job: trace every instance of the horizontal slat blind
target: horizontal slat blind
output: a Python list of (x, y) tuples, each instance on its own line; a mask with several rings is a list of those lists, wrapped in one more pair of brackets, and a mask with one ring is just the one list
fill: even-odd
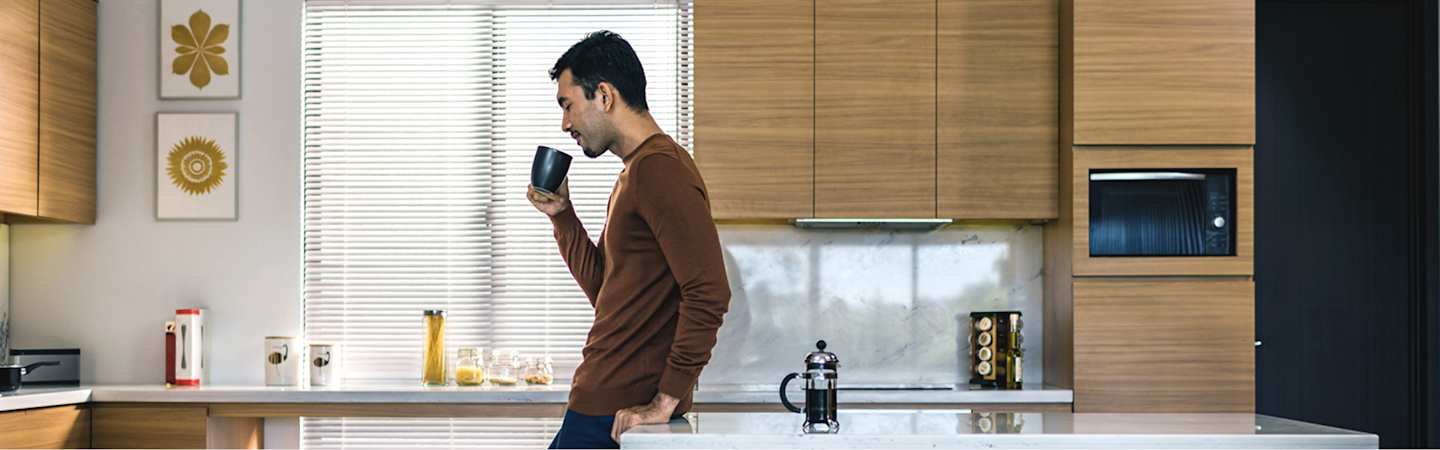
[[(452, 360), (457, 346), (472, 345), (553, 356), (562, 382), (572, 375), (594, 313), (558, 256), (548, 220), (524, 199), (530, 163), (536, 145), (556, 146), (578, 157), (569, 174), (573, 201), (593, 240), (599, 235), (608, 195), (622, 164), (612, 155), (589, 161), (560, 129), (561, 115), (546, 71), (567, 48), (592, 30), (609, 29), (622, 35), (636, 47), (649, 79), (648, 98), (653, 116), (685, 147), (690, 144), (690, 7), (688, 1), (358, 0), (307, 0), (304, 58), (305, 174), (305, 326), (309, 341), (341, 342), (348, 384), (418, 383), (421, 341), (420, 310), (433, 307), (450, 310), (446, 337)], [(406, 447), (413, 448), (544, 447), (560, 423), (555, 419), (469, 419), (304, 418), (301, 443), (308, 448)]]
[(493, 11), (479, 7), (344, 8), (309, 5), (306, 12), (304, 60), (304, 168), (305, 328), (310, 342), (340, 342), (348, 381), (357, 383), (417, 382), (422, 342), (421, 310), (435, 308), (448, 310), (447, 339), (451, 349), (460, 345), (485, 345), (490, 318), (488, 299), (491, 291), (491, 232), (487, 218), (492, 189), (489, 175), (493, 126)]

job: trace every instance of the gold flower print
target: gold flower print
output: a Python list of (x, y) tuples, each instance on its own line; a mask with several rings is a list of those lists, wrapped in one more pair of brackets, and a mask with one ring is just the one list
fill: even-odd
[(172, 64), (172, 72), (177, 75), (189, 74), (189, 80), (196, 87), (202, 89), (210, 83), (212, 72), (217, 75), (228, 75), (228, 63), (223, 55), (225, 51), (223, 44), (228, 37), (229, 31), (229, 24), (218, 24), (211, 28), (211, 17), (202, 10), (198, 10), (190, 16), (188, 29), (185, 25), (173, 25), (171, 30), (172, 40), (179, 45), (176, 49), (177, 55)]
[(166, 171), (173, 184), (190, 195), (201, 195), (209, 192), (221, 184), (228, 168), (224, 153), (214, 140), (198, 136), (190, 136), (177, 143), (168, 154)]

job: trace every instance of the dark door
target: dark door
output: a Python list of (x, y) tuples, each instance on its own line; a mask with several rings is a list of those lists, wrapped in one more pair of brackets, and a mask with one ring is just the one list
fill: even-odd
[(1425, 138), (1433, 130), (1434, 76), (1426, 67), (1434, 64), (1433, 20), (1417, 20), (1417, 12), (1435, 10), (1419, 0), (1261, 0), (1257, 2), (1256, 284), (1257, 326), (1257, 412), (1376, 433), (1383, 447), (1434, 446), (1426, 439), (1429, 360), (1427, 306), (1434, 303), (1426, 283), (1435, 269), (1432, 258), (1434, 200), (1433, 144)]

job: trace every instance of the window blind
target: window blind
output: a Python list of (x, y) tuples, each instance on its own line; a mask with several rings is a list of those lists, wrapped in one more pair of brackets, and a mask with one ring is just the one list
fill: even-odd
[[(305, 17), (304, 70), (304, 158), (305, 324), (308, 340), (341, 343), (347, 384), (412, 384), (418, 381), (421, 341), (420, 310), (448, 309), (447, 344), (452, 361), (458, 346), (510, 349), (554, 358), (560, 383), (572, 376), (594, 313), (558, 255), (549, 221), (525, 200), (530, 164), (536, 145), (559, 147), (577, 157), (570, 171), (571, 198), (592, 239), (598, 238), (608, 197), (622, 163), (611, 154), (590, 161), (560, 129), (561, 112), (554, 99), (555, 86), (545, 73), (565, 50), (588, 32), (607, 28), (624, 36), (638, 52), (649, 81), (647, 95), (652, 114), (666, 131), (688, 149), (691, 141), (690, 6), (688, 1), (358, 0), (307, 0)], [(421, 447), (544, 447), (558, 426), (558, 419), (413, 419), (305, 418), (301, 442), (306, 448)]]

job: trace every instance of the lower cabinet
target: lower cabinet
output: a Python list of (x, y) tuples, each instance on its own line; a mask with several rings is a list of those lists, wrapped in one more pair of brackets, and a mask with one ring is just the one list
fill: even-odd
[(260, 448), (263, 442), (263, 420), (258, 418), (229, 418), (209, 417), (207, 406), (177, 406), (146, 404), (120, 405), (96, 404), (93, 409), (93, 446), (98, 448)]
[(1223, 279), (1096, 279), (1076, 278), (1073, 283), (1074, 345), (1074, 408), (1078, 412), (1254, 412), (1254, 283), (1247, 278)]
[(0, 447), (7, 448), (89, 448), (91, 444), (90, 427), (90, 410), (84, 405), (68, 405), (61, 406), (12, 411), (0, 413)]

